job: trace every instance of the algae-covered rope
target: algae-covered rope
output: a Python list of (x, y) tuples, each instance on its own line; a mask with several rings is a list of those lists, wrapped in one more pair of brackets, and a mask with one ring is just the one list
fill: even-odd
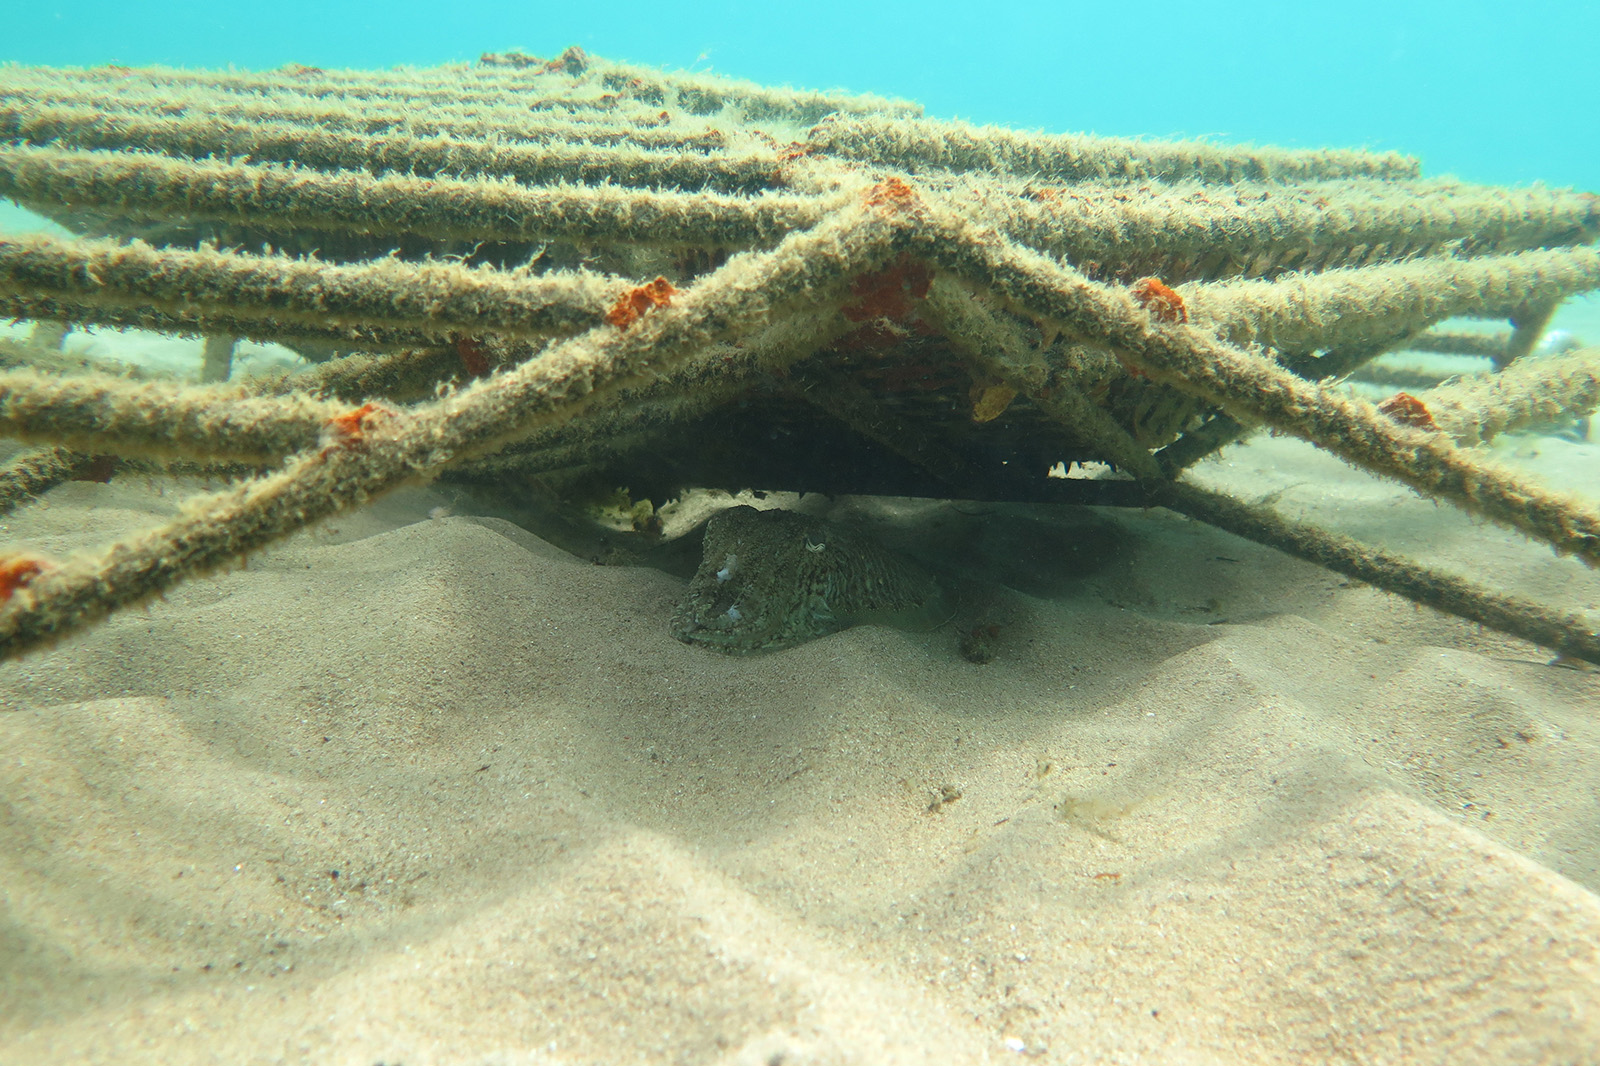
[(100, 551), (48, 563), (0, 609), (0, 657), (9, 657), (72, 632), (120, 607), (152, 596), (187, 577), (213, 570), (321, 519), (360, 504), (407, 481), (428, 478), (447, 463), (487, 452), (537, 426), (569, 420), (593, 394), (666, 372), (718, 337), (765, 322), (775, 311), (829, 293), (840, 295), (847, 279), (878, 268), (889, 258), (899, 233), (887, 214), (869, 197), (812, 229), (793, 234), (772, 251), (742, 255), (622, 328), (607, 324), (555, 345), (511, 371), (474, 384), (434, 402), (395, 412), (370, 404), (332, 420), (319, 447), (296, 454), (282, 469), (222, 492), (191, 501), (178, 520)]

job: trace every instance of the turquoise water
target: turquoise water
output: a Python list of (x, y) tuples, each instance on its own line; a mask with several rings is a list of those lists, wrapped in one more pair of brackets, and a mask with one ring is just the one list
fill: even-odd
[(869, 91), (918, 100), (934, 115), (1019, 126), (1125, 135), (1184, 135), (1300, 146), (1341, 145), (1396, 149), (1422, 157), (1426, 173), (1494, 183), (1542, 183), (1600, 189), (1600, 142), (1594, 135), (1600, 84), (1593, 71), (1592, 46), (1600, 37), (1600, 5), (1576, 3), (1342, 2), (869, 4), (844, 0), (791, 4), (315, 3), (303, 0), (270, 3), (22, 3), (8, 0), (0, 59), (46, 64), (163, 63), (196, 66), (270, 67), (290, 62), (321, 66), (432, 64), (515, 48), (551, 55), (574, 43), (602, 56), (670, 67), (704, 69), (765, 82)]

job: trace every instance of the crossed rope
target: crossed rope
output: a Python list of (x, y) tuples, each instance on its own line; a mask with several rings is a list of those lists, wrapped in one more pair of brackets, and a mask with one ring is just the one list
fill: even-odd
[[(1361, 466), (1600, 565), (1600, 515), (1590, 504), (1532, 487), (1459, 445), (1555, 413), (1591, 409), (1600, 395), (1600, 352), (1518, 362), (1562, 299), (1600, 286), (1600, 209), (1592, 195), (1421, 182), (1404, 157), (1054, 137), (929, 122), (890, 102), (793, 93), (599, 63), (572, 52), (550, 63), (490, 56), (479, 67), (395, 75), (298, 69), (267, 74), (4, 70), (0, 82), (0, 193), (117, 237), (0, 239), (0, 307), (16, 317), (319, 343), (363, 349), (289, 380), (198, 387), (80, 372), (0, 371), (0, 433), (49, 445), (0, 471), (0, 505), (43, 490), (84, 452), (253, 463), (271, 469), (189, 502), (178, 519), (93, 552), (55, 560), (20, 552), (0, 557), (0, 656), (35, 648), (398, 486), (461, 467), (573, 462), (689, 423), (756, 381), (832, 361), (865, 312), (912, 305), (991, 388), (976, 404), (1024, 404), (1138, 481), (1137, 494), (1387, 589), (1596, 663), (1600, 637), (1584, 619), (1485, 589), (1181, 481), (1185, 467), (1257, 425), (1296, 435)], [(1319, 383), (1462, 313), (1516, 323), (1495, 389), (1448, 388), (1407, 420)], [(944, 429), (886, 415), (872, 389), (837, 373), (819, 404), (950, 484), (967, 483), (972, 461)], [(459, 249), (474, 241), (527, 242), (587, 253), (561, 267), (468, 265)], [(300, 254), (147, 243), (176, 226), (273, 235)], [(709, 249), (733, 254), (676, 284), (646, 276), (653, 264)], [(813, 124), (804, 141), (785, 143), (752, 128), (756, 117)], [(1136, 416), (1096, 394), (1111, 379), (1150, 399)], [(448, 258), (390, 257), (371, 250), (399, 240)], [(336, 262), (316, 255), (318, 239), (339, 248)], [(436, 103), (415, 119), (405, 101)]]

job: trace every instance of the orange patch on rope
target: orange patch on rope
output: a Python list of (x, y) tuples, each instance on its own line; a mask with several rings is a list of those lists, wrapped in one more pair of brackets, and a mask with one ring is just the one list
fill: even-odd
[(1181, 296), (1158, 278), (1147, 277), (1134, 282), (1131, 292), (1134, 298), (1156, 321), (1167, 324), (1179, 324), (1187, 322), (1187, 311)]
[(619, 297), (606, 316), (606, 322), (620, 329), (625, 328), (637, 321), (643, 314), (655, 307), (667, 306), (678, 291), (665, 277), (659, 277), (653, 281), (630, 290)]
[(24, 587), (50, 566), (49, 562), (41, 557), (23, 554), (0, 557), (0, 604), (10, 600), (17, 590)]
[(1410, 427), (1433, 431), (1437, 431), (1438, 427), (1424, 403), (1406, 392), (1399, 392), (1378, 405), (1378, 410), (1396, 422)]

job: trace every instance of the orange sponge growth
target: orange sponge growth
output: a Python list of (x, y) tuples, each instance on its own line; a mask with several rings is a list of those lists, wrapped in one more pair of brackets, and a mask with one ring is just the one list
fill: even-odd
[(895, 263), (880, 271), (854, 279), (850, 291), (855, 300), (841, 309), (844, 316), (853, 323), (881, 318), (900, 319), (912, 314), (914, 302), (926, 298), (934, 275), (926, 265), (903, 254)]
[(906, 182), (897, 177), (891, 177), (873, 186), (867, 192), (866, 202), (869, 206), (886, 207), (898, 209), (911, 207), (917, 200), (916, 192)]
[(0, 557), (0, 604), (10, 600), (17, 590), (27, 585), (37, 576), (48, 568), (49, 562), (41, 557), (23, 554), (17, 554)]
[(655, 307), (667, 306), (678, 290), (663, 277), (659, 277), (652, 282), (633, 288), (619, 297), (606, 316), (606, 321), (617, 328), (625, 328), (637, 321), (644, 313)]
[(1144, 307), (1156, 321), (1169, 324), (1187, 323), (1187, 311), (1180, 295), (1156, 277), (1147, 277), (1136, 281), (1132, 287), (1133, 298)]
[(1405, 392), (1399, 392), (1378, 405), (1378, 410), (1396, 422), (1410, 427), (1433, 431), (1439, 429), (1424, 403), (1415, 397)]

